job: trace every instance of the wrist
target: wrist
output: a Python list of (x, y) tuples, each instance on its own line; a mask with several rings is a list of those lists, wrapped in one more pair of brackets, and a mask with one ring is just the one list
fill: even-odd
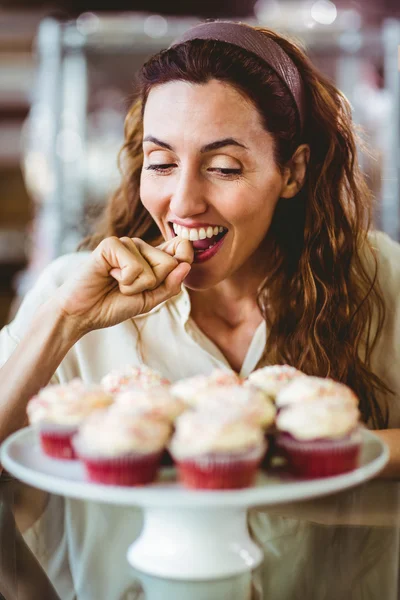
[(59, 342), (60, 349), (64, 347), (67, 351), (87, 333), (82, 323), (75, 317), (68, 315), (65, 311), (64, 312), (55, 298), (51, 298), (40, 307), (37, 315), (39, 322), (43, 323), (45, 321), (48, 325), (52, 333), (52, 336), (56, 336)]

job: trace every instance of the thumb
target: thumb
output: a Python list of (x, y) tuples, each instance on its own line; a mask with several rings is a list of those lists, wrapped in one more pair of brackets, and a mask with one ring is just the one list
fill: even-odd
[(181, 285), (183, 281), (191, 270), (191, 265), (187, 264), (189, 263), (182, 262), (167, 276), (163, 283), (149, 293), (154, 296), (163, 297), (163, 301), (166, 297), (170, 297), (179, 293), (181, 289)]
[(170, 273), (170, 281), (169, 283), (172, 288), (174, 284), (181, 284), (189, 273), (191, 269), (191, 265), (187, 262), (182, 262)]

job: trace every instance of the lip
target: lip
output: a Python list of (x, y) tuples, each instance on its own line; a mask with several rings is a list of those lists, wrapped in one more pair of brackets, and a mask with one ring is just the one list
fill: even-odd
[(201, 263), (205, 262), (215, 256), (223, 244), (226, 237), (226, 233), (216, 244), (209, 249), (201, 252), (199, 253), (195, 252), (194, 254), (194, 258), (193, 263)]

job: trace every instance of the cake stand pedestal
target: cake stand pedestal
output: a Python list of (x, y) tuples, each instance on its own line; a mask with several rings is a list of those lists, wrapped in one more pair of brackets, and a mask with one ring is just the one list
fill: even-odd
[(229, 507), (205, 508), (195, 507), (176, 510), (169, 508), (146, 508), (144, 514), (144, 526), (140, 536), (129, 549), (127, 557), (131, 565), (141, 571), (155, 574), (160, 577), (190, 580), (224, 578), (254, 569), (262, 560), (263, 556), (261, 550), (250, 538), (247, 525), (247, 509), (243, 507)]

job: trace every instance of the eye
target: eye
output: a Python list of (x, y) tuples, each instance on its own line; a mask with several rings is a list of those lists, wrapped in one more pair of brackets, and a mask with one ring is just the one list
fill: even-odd
[(148, 170), (161, 172), (165, 172), (166, 171), (170, 168), (175, 166), (175, 164), (171, 163), (173, 164), (152, 164), (148, 165), (145, 169)]
[[(208, 168), (207, 170), (210, 172), (214, 172), (224, 177), (229, 177), (238, 176), (242, 174), (242, 169), (238, 168), (234, 169), (235, 168)], [(167, 163), (165, 164), (151, 164), (146, 167), (145, 166), (145, 170), (166, 174), (170, 170), (177, 165), (174, 163)]]
[(225, 168), (209, 168), (208, 171), (220, 173), (221, 175), (226, 176), (239, 175), (242, 173), (242, 169), (238, 168), (239, 169)]

